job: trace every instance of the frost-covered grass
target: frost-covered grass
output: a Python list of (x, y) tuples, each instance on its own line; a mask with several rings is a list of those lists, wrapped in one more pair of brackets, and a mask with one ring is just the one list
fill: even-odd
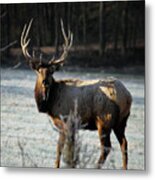
[[(19, 167), (23, 166), (28, 167), (54, 167), (54, 163), (56, 156), (56, 145), (58, 137), (58, 132), (53, 129), (47, 115), (38, 113), (33, 94), (35, 83), (35, 73), (29, 70), (17, 70), (1, 69), (1, 166), (14, 166)], [(123, 75), (117, 74), (92, 73), (76, 72), (59, 72), (55, 74), (55, 78), (60, 79), (66, 78), (97, 79), (106, 78), (106, 76), (113, 76), (122, 80), (133, 96), (133, 103), (131, 112), (126, 131), (128, 142), (129, 158), (128, 169), (138, 169), (142, 170), (145, 168), (144, 145), (145, 134), (144, 133), (145, 126), (144, 111), (144, 77), (142, 76)], [(80, 130), (79, 134), (80, 138), (80, 161), (79, 168), (93, 168), (95, 167), (100, 154), (100, 145), (97, 131), (91, 132), (87, 130), (85, 131)], [(106, 162), (103, 166), (103, 169), (121, 169), (122, 165), (122, 159), (119, 145), (113, 133), (111, 135), (112, 146), (113, 148)]]

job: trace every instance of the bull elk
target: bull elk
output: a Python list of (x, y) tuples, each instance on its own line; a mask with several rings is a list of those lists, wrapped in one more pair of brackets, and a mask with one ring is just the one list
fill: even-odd
[(39, 112), (46, 113), (50, 116), (53, 123), (59, 130), (59, 138), (57, 146), (57, 154), (55, 166), (58, 168), (60, 167), (60, 159), (65, 142), (66, 122), (60, 118), (67, 115), (74, 109), (74, 105), (75, 99), (77, 100), (78, 114), (81, 120), (81, 124), (88, 124), (82, 128), (92, 130), (98, 130), (99, 137), (101, 145), (101, 154), (98, 163), (99, 167), (104, 163), (110, 151), (111, 147), (110, 135), (112, 130), (113, 130), (120, 145), (122, 153), (123, 163), (123, 169), (127, 169), (128, 156), (127, 149), (127, 141), (125, 135), (125, 129), (128, 117), (129, 117), (132, 100), (131, 94), (120, 81), (116, 79), (106, 80), (96, 80), (90, 81), (86, 80), (84, 81), (72, 79), (70, 80), (61, 80), (59, 81), (54, 79), (53, 74), (58, 68), (59, 66), (64, 64), (65, 60), (72, 45), (73, 39), (73, 35), (70, 29), (66, 35), (64, 28), (62, 20), (61, 23), (61, 29), (64, 40), (63, 51), (59, 58), (53, 58), (47, 62), (30, 54), (28, 50), (28, 46), (30, 42), (28, 36), (32, 23), (32, 19), (27, 26), (26, 24), (21, 35), (21, 43), (22, 51), (25, 57), (27, 62), (32, 69), (36, 72), (37, 78), (34, 93), (36, 102)]

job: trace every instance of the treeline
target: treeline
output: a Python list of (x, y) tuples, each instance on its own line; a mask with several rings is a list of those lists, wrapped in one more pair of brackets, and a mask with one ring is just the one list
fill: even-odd
[[(85, 57), (89, 55), (98, 57), (100, 63), (108, 64), (108, 58), (119, 59), (126, 57), (126, 64), (132, 64), (132, 57), (136, 59), (137, 63), (144, 64), (144, 48), (145, 44), (144, 40), (145, 28), (145, 1), (123, 1), (125, 2), (116, 1), (114, 2), (79, 2), (57, 3), (41, 3), (19, 4), (1, 4), (0, 20), (1, 22), (1, 39), (0, 37), (1, 48), (13, 41), (17, 40), (18, 43), (13, 46), (19, 48), (20, 46), (20, 37), (24, 24), (29, 22), (32, 17), (34, 19), (32, 31), (31, 35), (33, 44), (38, 47), (47, 46), (59, 47), (57, 46), (62, 43), (62, 38), (60, 28), (60, 19), (62, 18), (66, 28), (71, 29), (74, 35), (74, 43), (75, 55), (76, 53), (76, 48), (81, 50), (81, 54), (79, 51), (77, 54)], [(9, 53), (7, 50), (4, 55)]]

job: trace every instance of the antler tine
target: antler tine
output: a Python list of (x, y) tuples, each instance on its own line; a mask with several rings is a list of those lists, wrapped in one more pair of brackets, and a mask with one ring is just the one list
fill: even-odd
[(28, 27), (26, 23), (25, 25), (22, 32), (21, 37), (21, 45), (23, 53), (27, 60), (33, 59), (32, 58), (27, 49), (27, 47), (29, 44), (31, 39), (30, 38), (28, 39), (27, 40), (29, 32), (33, 21), (33, 19), (31, 19), (28, 25)]
[(25, 45), (24, 44), (23, 39), (24, 41), (23, 37), (25, 33), (26, 29), (26, 25), (27, 26), (25, 23), (21, 36), (21, 46)]
[(68, 52), (70, 49), (72, 45), (73, 41), (73, 34), (69, 29), (68, 32), (68, 37), (66, 34), (64, 29), (64, 25), (62, 19), (60, 21), (61, 25), (61, 29), (64, 40), (65, 41), (63, 45), (63, 52), (59, 59), (55, 60), (52, 59), (49, 63), (50, 64), (63, 64), (65, 59), (68, 54)]
[(62, 18), (60, 22), (61, 24), (61, 29), (63, 36), (65, 40), (65, 44), (68, 45), (68, 39), (64, 29), (64, 25), (62, 20)]
[(69, 50), (71, 48), (73, 41), (73, 33), (71, 31), (70, 35), (70, 39)]
[(65, 32), (63, 22), (61, 18), (61, 27), (63, 36), (65, 40), (64, 47), (65, 48), (68, 50), (71, 48), (73, 40), (73, 34), (70, 30), (69, 28), (68, 33), (68, 38)]

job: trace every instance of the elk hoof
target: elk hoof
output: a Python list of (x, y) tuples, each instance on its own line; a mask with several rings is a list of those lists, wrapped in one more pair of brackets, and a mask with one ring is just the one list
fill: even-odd
[(103, 164), (102, 163), (98, 163), (97, 165), (97, 169), (101, 169)]
[(123, 170), (127, 170), (127, 166), (123, 166), (122, 170), (123, 168)]
[(104, 163), (104, 160), (101, 156), (100, 159), (98, 161), (97, 165), (97, 169), (101, 169)]
[(58, 162), (56, 159), (54, 168), (59, 168), (59, 160)]

